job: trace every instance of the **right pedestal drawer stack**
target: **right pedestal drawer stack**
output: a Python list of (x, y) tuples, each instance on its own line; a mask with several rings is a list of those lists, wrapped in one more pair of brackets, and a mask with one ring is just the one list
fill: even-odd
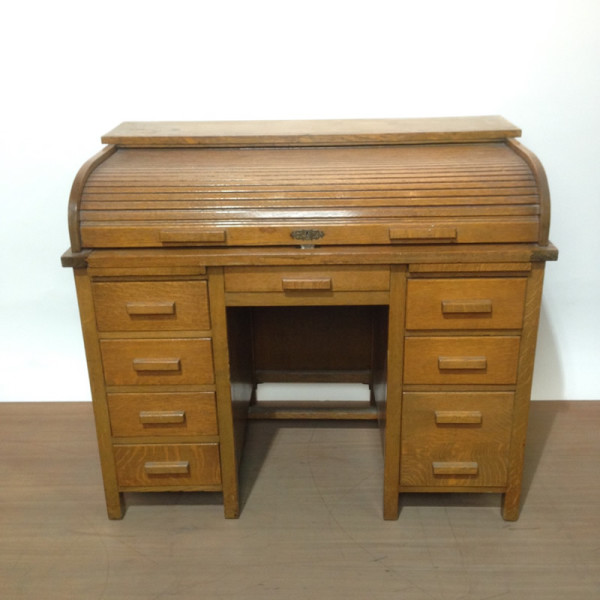
[(507, 491), (513, 438), (515, 397), (519, 370), (520, 347), (528, 280), (527, 273), (506, 276), (493, 272), (485, 276), (469, 276), (410, 278), (407, 283), (401, 447), (400, 491), (477, 491)]

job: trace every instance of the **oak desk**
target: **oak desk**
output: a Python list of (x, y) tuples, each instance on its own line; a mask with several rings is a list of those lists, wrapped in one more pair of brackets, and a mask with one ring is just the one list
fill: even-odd
[[(377, 418), (382, 428), (384, 455), (384, 519), (397, 519), (400, 492), (504, 492), (503, 517), (512, 521), (518, 517), (525, 437), (545, 261), (557, 259), (557, 250), (548, 242), (549, 192), (543, 168), (534, 155), (515, 140), (521, 132), (499, 116), (456, 119), (173, 123), (124, 123), (103, 137), (106, 147), (82, 167), (74, 181), (69, 207), (71, 247), (62, 262), (74, 271), (89, 371), (108, 513), (111, 519), (123, 516), (122, 491), (222, 491), (226, 518), (239, 516), (238, 473), (247, 418)], [(369, 402), (363, 407), (349, 403), (262, 406), (256, 402), (256, 386), (265, 382), (342, 382), (369, 385)]]

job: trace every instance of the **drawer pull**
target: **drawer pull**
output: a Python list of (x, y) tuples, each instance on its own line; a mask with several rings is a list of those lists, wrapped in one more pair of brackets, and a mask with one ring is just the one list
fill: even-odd
[(172, 372), (181, 370), (181, 358), (135, 358), (133, 361), (133, 369), (137, 372), (162, 371), (170, 371)]
[(394, 228), (389, 230), (389, 237), (391, 241), (405, 241), (436, 240), (456, 240), (457, 236), (457, 229), (452, 227), (445, 227), (423, 226), (421, 227), (416, 227)]
[(438, 359), (438, 367), (440, 371), (453, 370), (487, 370), (487, 358), (478, 356), (458, 357), (446, 357), (440, 356)]
[(190, 474), (190, 466), (189, 461), (162, 461), (160, 462), (145, 462), (144, 466), (144, 470), (147, 475), (180, 474)]
[(435, 420), (436, 424), (481, 424), (482, 420), (482, 413), (479, 411), (456, 410), (440, 411), (435, 410)]
[(140, 411), (139, 418), (140, 423), (144, 425), (149, 424), (179, 424), (185, 422), (185, 411), (181, 410), (174, 411)]
[(286, 291), (319, 290), (324, 291), (332, 290), (332, 280), (329, 276), (325, 278), (312, 278), (302, 279), (298, 278), (282, 279), (282, 289)]
[(159, 235), (161, 243), (170, 244), (200, 244), (204, 243), (217, 244), (226, 242), (226, 230), (203, 230), (179, 228), (161, 230)]
[(130, 302), (126, 304), (126, 310), (128, 314), (133, 316), (138, 315), (143, 315), (147, 316), (154, 315), (175, 315), (175, 302), (157, 302), (153, 303), (145, 302)]
[(492, 300), (484, 299), (479, 300), (442, 300), (442, 314), (492, 314)]
[(432, 465), (434, 475), (465, 475), (476, 476), (478, 473), (478, 462), (433, 462)]

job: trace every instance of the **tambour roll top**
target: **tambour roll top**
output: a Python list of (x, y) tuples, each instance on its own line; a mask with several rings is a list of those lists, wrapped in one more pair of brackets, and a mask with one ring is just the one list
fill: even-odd
[(549, 196), (544, 171), (536, 157), (514, 140), (521, 132), (499, 116), (456, 119), (189, 123), (124, 123), (102, 138), (109, 146), (83, 166), (73, 186), (70, 202), (70, 230), (72, 251), (95, 248), (205, 246), (256, 246), (511, 243), (548, 244)]

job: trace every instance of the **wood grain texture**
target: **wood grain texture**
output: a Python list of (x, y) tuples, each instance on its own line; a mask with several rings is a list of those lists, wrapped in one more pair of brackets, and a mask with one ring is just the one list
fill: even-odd
[(454, 409), (450, 410), (438, 410), (434, 411), (435, 419), (436, 424), (480, 424), (482, 421), (482, 414), (480, 410), (457, 410)]
[[(213, 352), (214, 372), (217, 400), (217, 412), (219, 427), (224, 516), (231, 519), (239, 517), (240, 507), (238, 472), (245, 433), (248, 398), (238, 398), (236, 392), (246, 389), (234, 380), (232, 386), (232, 375), (230, 371), (230, 355), (226, 308), (224, 298), (224, 277), (222, 268), (209, 270), (209, 298), (214, 335)], [(244, 405), (243, 400), (246, 400), (245, 411), (239, 409), (240, 404)]]
[(512, 262), (514, 263), (492, 263), (454, 264), (450, 263), (438, 264), (411, 264), (409, 269), (412, 274), (422, 273), (435, 274), (440, 274), (447, 277), (452, 274), (458, 272), (478, 275), (479, 277), (491, 275), (495, 273), (500, 273), (505, 276), (514, 273), (526, 273), (531, 271), (531, 265), (527, 263)]
[(457, 278), (455, 279), (430, 279), (412, 280), (408, 282), (406, 327), (410, 330), (430, 330), (493, 329), (520, 329), (523, 322), (523, 307), (526, 285), (526, 278), (500, 278), (476, 279)]
[(128, 488), (155, 488), (160, 489), (193, 486), (208, 486), (212, 489), (221, 484), (221, 476), (218, 444), (208, 444), (191, 444), (165, 445), (155, 444), (115, 445), (114, 452), (118, 482), (121, 490)]
[(98, 330), (103, 332), (112, 331), (146, 331), (205, 330), (210, 329), (207, 289), (207, 281), (138, 281), (120, 282), (93, 282), (93, 290)]
[(540, 231), (538, 190), (528, 162), (503, 142), (484, 144), (442, 144), (336, 148), (238, 149), (120, 149), (88, 176), (78, 204), (82, 243), (87, 247), (120, 247), (178, 245), (298, 245), (294, 232), (306, 229), (319, 232), (319, 245), (360, 244), (419, 243), (433, 240), (439, 243), (537, 242)]
[[(514, 394), (505, 392), (472, 392), (416, 393), (404, 393), (403, 406), (401, 473), (400, 485), (404, 487), (417, 486), (506, 486)], [(456, 412), (462, 413), (463, 418), (440, 419), (439, 414)], [(477, 419), (465, 419), (463, 415), (477, 413)]]
[(93, 408), (106, 504), (106, 511), (110, 519), (119, 519), (123, 517), (124, 509), (121, 496), (118, 489), (116, 471), (112, 451), (110, 416), (106, 400), (106, 387), (102, 365), (102, 361), (100, 345), (96, 324), (92, 287), (91, 281), (85, 269), (74, 269), (74, 274), (84, 343), (88, 368)]
[(467, 247), (463, 245), (439, 246), (355, 246), (348, 244), (342, 246), (307, 249), (285, 247), (201, 248), (172, 248), (167, 252), (160, 248), (95, 250), (85, 259), (91, 274), (106, 274), (109, 270), (122, 275), (149, 274), (165, 275), (165, 270), (195, 269), (194, 273), (203, 273), (209, 266), (240, 266), (329, 265), (408, 265), (412, 271), (415, 267), (426, 269), (432, 263), (438, 271), (440, 264), (448, 264), (447, 269), (456, 272), (468, 272), (472, 268), (478, 270), (481, 263), (495, 265), (496, 270), (503, 271), (502, 264), (525, 263), (525, 270), (530, 270), (532, 262), (558, 260), (558, 249), (554, 246), (542, 247), (535, 244), (479, 244)]
[[(400, 445), (403, 433), (402, 410), (402, 391), (404, 375), (405, 352), (404, 333), (405, 312), (406, 308), (405, 302), (398, 301), (390, 303), (388, 333), (388, 354), (386, 358), (387, 384), (384, 407), (382, 411), (381, 422), (384, 426), (384, 476), (383, 515), (385, 520), (393, 520), (398, 518), (399, 510), (398, 496), (400, 472), (402, 463)], [(392, 267), (390, 283), (392, 300), (405, 298), (407, 286), (406, 267)]]
[(103, 136), (102, 142), (124, 146), (269, 146), (386, 144), (450, 141), (494, 140), (520, 136), (521, 131), (502, 117), (496, 116), (456, 117), (413, 119), (308, 120), (302, 121), (219, 121), (197, 122), (125, 122)]
[(100, 342), (105, 378), (108, 386), (138, 385), (173, 385), (177, 384), (198, 385), (214, 383), (213, 365), (211, 340), (206, 338), (192, 339), (160, 339), (105, 339)]
[(521, 338), (515, 404), (515, 410), (510, 451), (510, 466), (508, 483), (503, 505), (503, 517), (507, 520), (516, 520), (519, 514), (523, 467), (527, 427), (528, 422), (536, 345), (545, 265), (542, 263), (534, 265), (528, 281), (524, 312), (524, 325)]
[(389, 268), (385, 266), (351, 267), (316, 266), (309, 269), (304, 269), (296, 267), (267, 267), (251, 269), (236, 269), (235, 267), (225, 268), (225, 289), (227, 293), (236, 292), (280, 292), (293, 289), (316, 289), (309, 284), (304, 282), (327, 282), (324, 288), (317, 288), (329, 291), (368, 291), (373, 290), (384, 291), (389, 289)]
[[(339, 225), (327, 216), (317, 220), (308, 220), (315, 212), (311, 210), (302, 217), (297, 219), (270, 221), (256, 219), (243, 225), (239, 222), (227, 228), (227, 246), (300, 246), (291, 236), (299, 225), (317, 227), (325, 233), (321, 245), (344, 245), (349, 243), (363, 245), (397, 243), (389, 239), (389, 220), (409, 221), (400, 215), (391, 216), (379, 222), (370, 215), (356, 216), (356, 220), (350, 225)], [(457, 234), (451, 240), (441, 239), (439, 243), (455, 243), (470, 244), (515, 242), (520, 243), (534, 242), (539, 225), (537, 217), (522, 216), (506, 217), (483, 216), (477, 220), (466, 217), (445, 217), (441, 215), (434, 215), (412, 223), (419, 228), (433, 226), (441, 217), (453, 224)], [(149, 221), (137, 223), (130, 221), (122, 221), (116, 214), (114, 219), (103, 221), (87, 221), (81, 225), (82, 242), (86, 247), (95, 248), (120, 247), (124, 248), (170, 246), (160, 240), (162, 229), (174, 221)], [(194, 226), (206, 229), (206, 224), (197, 220), (182, 228), (186, 237)], [(404, 243), (424, 244), (432, 241), (419, 236), (410, 240), (405, 238)], [(209, 246), (218, 244), (181, 241), (177, 246)], [(187, 218), (183, 213), (159, 216), (171, 219), (183, 221)], [(199, 212), (197, 216), (208, 217), (206, 213)], [(143, 213), (144, 218), (151, 213)], [(130, 216), (124, 212), (121, 216)]]
[(542, 245), (547, 245), (549, 242), (548, 238), (550, 222), (550, 194), (548, 182), (544, 167), (538, 157), (530, 150), (515, 140), (507, 140), (507, 144), (529, 164), (532, 172), (536, 181), (539, 192), (540, 204), (540, 226), (538, 242)]
[(99, 165), (110, 157), (117, 150), (116, 146), (107, 146), (83, 164), (76, 176), (71, 189), (68, 207), (68, 223), (70, 240), (71, 244), (70, 251), (73, 253), (78, 253), (82, 251), (80, 224), (80, 204), (83, 190), (86, 184), (88, 178)]
[(270, 373), (287, 374), (281, 381), (320, 381), (324, 374), (330, 373), (339, 381), (346, 381), (355, 373), (370, 373), (372, 368), (373, 338), (377, 309), (373, 307), (351, 306), (329, 307), (320, 305), (314, 306), (274, 307), (270, 308), (258, 307), (251, 310), (252, 336), (251, 342), (254, 368), (259, 382), (262, 375)]
[[(405, 373), (404, 380), (405, 384), (486, 384), (516, 384), (520, 340), (518, 336), (496, 336), (476, 337), (440, 336), (438, 337), (407, 337), (406, 342), (405, 360), (404, 367)], [(443, 361), (440, 369), (440, 357)]]
[(453, 476), (476, 476), (479, 472), (479, 466), (477, 462), (470, 462), (464, 461), (460, 462), (442, 461), (433, 461), (432, 466), (433, 476), (444, 476), (448, 475)]
[(110, 415), (112, 435), (116, 437), (142, 436), (147, 437), (169, 435), (185, 436), (196, 435), (218, 435), (215, 396), (214, 392), (181, 392), (159, 393), (153, 392), (129, 393), (108, 393), (107, 399)]

